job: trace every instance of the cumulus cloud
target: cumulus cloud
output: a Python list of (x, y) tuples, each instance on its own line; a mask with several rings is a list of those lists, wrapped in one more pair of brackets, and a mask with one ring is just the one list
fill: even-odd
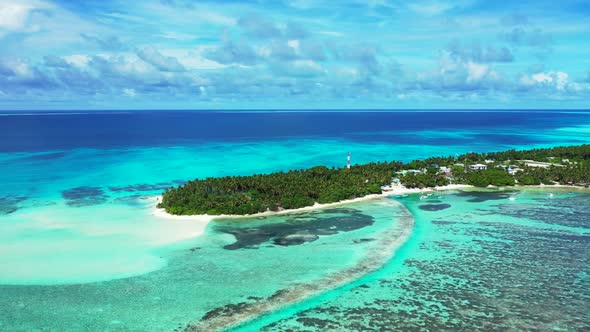
[(579, 92), (582, 88), (581, 84), (570, 82), (569, 79), (569, 75), (562, 71), (549, 71), (547, 72), (539, 72), (534, 74), (528, 75), (522, 75), (520, 78), (520, 82), (522, 86), (529, 88), (543, 88), (549, 90), (555, 90), (559, 92)]
[(136, 51), (137, 56), (146, 62), (152, 65), (156, 68), (161, 71), (170, 72), (182, 72), (187, 70), (176, 58), (162, 55), (159, 51), (152, 47), (146, 47)]
[(15, 1), (11, 0), (3, 0), (0, 4), (0, 29), (5, 29), (11, 31), (16, 31), (24, 29), (26, 27), (27, 21), (31, 12), (36, 9), (40, 9), (49, 7), (49, 5), (43, 2), (22, 0)]
[(4, 91), (13, 91), (19, 93), (27, 92), (30, 89), (45, 89), (50, 90), (56, 87), (56, 84), (47, 75), (31, 64), (28, 60), (19, 58), (0, 59), (0, 89)]
[(415, 85), (421, 89), (428, 90), (443, 94), (455, 91), (479, 91), (484, 92), (503, 88), (505, 82), (499, 73), (488, 64), (477, 63), (470, 60), (464, 60), (453, 56), (448, 52), (444, 52), (440, 55), (438, 66), (435, 70), (418, 73)]
[(45, 95), (50, 96), (58, 87), (61, 96), (116, 95), (129, 97), (129, 89), (133, 89), (136, 94), (144, 94), (168, 96), (199, 94), (197, 87), (207, 84), (207, 80), (196, 75), (185, 72), (172, 72), (162, 71), (146, 63), (137, 57), (130, 56), (91, 56), (86, 63), (80, 66), (72, 64), (60, 57), (54, 56), (45, 57), (43, 63), (35, 64), (26, 59), (0, 59), (0, 89), (7, 93), (21, 95), (28, 93), (34, 93), (40, 96)]
[[(527, 16), (518, 13), (503, 17), (497, 12), (480, 15), (473, 11), (456, 10), (474, 1), (419, 0), (404, 5), (385, 0), (366, 1), (354, 0), (337, 3), (286, 0), (272, 3), (265, 1), (249, 1), (248, 8), (262, 13), (239, 16), (246, 6), (232, 0), (218, 2), (212, 1), (166, 0), (142, 2), (133, 6), (119, 4), (121, 12), (100, 14), (95, 20), (76, 12), (78, 7), (62, 5), (66, 1), (32, 0), (0, 0), (0, 36), (5, 47), (0, 48), (0, 88), (5, 100), (29, 96), (44, 96), (45, 100), (60, 99), (109, 101), (113, 97), (123, 101), (176, 100), (178, 96), (191, 96), (197, 101), (206, 100), (261, 103), (267, 100), (294, 97), (315, 101), (323, 98), (335, 104), (345, 98), (356, 98), (361, 104), (372, 98), (380, 101), (427, 97), (455, 102), (479, 96), (496, 96), (501, 93), (507, 99), (528, 100), (542, 96), (575, 96), (580, 100), (588, 100), (590, 74), (576, 72), (580, 66), (562, 53), (547, 65), (561, 64), (556, 70), (545, 69), (542, 59), (532, 59), (525, 52), (544, 54), (551, 50), (553, 39), (546, 31), (554, 31), (556, 38), (569, 33), (573, 23), (557, 31), (550, 21), (542, 30), (534, 27)], [(440, 24), (442, 19), (461, 21), (461, 29)], [(462, 42), (453, 42), (441, 51), (439, 46), (448, 44), (447, 36), (461, 36)], [(393, 11), (402, 15), (399, 20), (383, 20)], [(464, 42), (473, 39), (486, 42)], [(219, 39), (220, 27), (225, 32)], [(137, 34), (141, 27), (146, 34)], [(505, 30), (500, 35), (495, 29)], [(401, 30), (408, 33), (390, 33)], [(21, 54), (30, 54), (30, 60)]]

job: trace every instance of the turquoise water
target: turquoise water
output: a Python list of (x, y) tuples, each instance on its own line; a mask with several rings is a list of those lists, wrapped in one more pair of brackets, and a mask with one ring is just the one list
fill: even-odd
[[(468, 192), (443, 194), (422, 202), (415, 197), (407, 199), (405, 203), (416, 218), (416, 225), (411, 238), (395, 257), (379, 271), (359, 280), (348, 289), (329, 293), (301, 304), (296, 312), (279, 312), (242, 327), (244, 331), (262, 330), (269, 331), (420, 330), (550, 331), (586, 331), (590, 326), (590, 195), (564, 191), (528, 190), (505, 194), (492, 192), (486, 193)], [(434, 203), (429, 202), (438, 199), (451, 207), (437, 211), (424, 211), (421, 206)], [(517, 199), (511, 202), (507, 197), (515, 194)]]
[[(155, 252), (156, 257), (165, 257), (167, 264), (153, 272), (130, 278), (80, 284), (45, 286), (0, 286), (1, 330), (30, 331), (40, 327), (53, 331), (105, 330), (126, 331), (159, 331), (172, 330), (197, 321), (202, 317), (231, 316), (221, 326), (232, 323), (232, 315), (240, 312), (246, 304), (261, 313), (284, 305), (290, 301), (284, 299), (267, 307), (279, 291), (292, 288), (303, 294), (315, 290), (317, 283), (345, 283), (361, 274), (353, 269), (361, 262), (374, 261), (373, 266), (379, 267), (399, 245), (395, 240), (403, 229), (411, 230), (405, 208), (393, 202), (375, 201), (316, 211), (297, 215), (238, 221), (234, 220), (219, 221), (211, 224), (205, 236)], [(258, 237), (258, 241), (236, 240), (230, 233), (239, 232)], [(293, 242), (293, 236), (303, 236), (308, 240), (303, 243)], [(381, 250), (387, 255), (375, 259), (375, 252)], [(289, 235), (292, 242), (284, 243), (280, 240)], [(286, 223), (293, 226), (285, 230)], [(266, 305), (262, 308), (256, 308), (262, 303)]]
[[(319, 165), (342, 165), (351, 150), (354, 163), (395, 159), (406, 160), (455, 153), (589, 143), (590, 116), (576, 113), (572, 120), (561, 114), (538, 120), (535, 114), (519, 114), (513, 126), (473, 127), (488, 120), (484, 113), (463, 126), (448, 123), (440, 130), (433, 125), (445, 120), (440, 117), (424, 126), (415, 115), (412, 126), (393, 121), (374, 132), (359, 129), (352, 134), (330, 133), (323, 136), (317, 133), (328, 125), (289, 118), (293, 130), (282, 137), (219, 139), (224, 133), (210, 134), (210, 139), (166, 139), (154, 134), (162, 142), (125, 140), (125, 144), (118, 144), (97, 129), (79, 128), (78, 136), (65, 132), (49, 132), (38, 119), (37, 128), (13, 126), (22, 142), (9, 146), (16, 139), (3, 130), (0, 160), (0, 331), (171, 331), (175, 329), (234, 326), (256, 317), (260, 318), (240, 326), (244, 330), (343, 330), (385, 324), (401, 331), (423, 325), (432, 329), (464, 329), (481, 321), (494, 330), (509, 326), (546, 328), (551, 320), (556, 328), (587, 329), (590, 320), (582, 308), (588, 307), (588, 196), (562, 194), (549, 201), (545, 193), (521, 192), (513, 202), (506, 199), (469, 202), (470, 197), (449, 193), (427, 209), (439, 209), (443, 203), (452, 207), (437, 211), (422, 210), (418, 199), (372, 201), (309, 214), (237, 221), (225, 220), (209, 224), (203, 236), (195, 238), (195, 223), (166, 220), (154, 217), (150, 198), (165, 188), (196, 177), (260, 173)], [(150, 138), (142, 124), (118, 121), (117, 128)], [(256, 125), (256, 130), (273, 126), (272, 121)], [(530, 307), (552, 313), (538, 316)], [(360, 126), (355, 117), (346, 126)], [(373, 114), (361, 126), (372, 125)], [(91, 120), (104, 126), (111, 123)], [(328, 318), (336, 323), (321, 323)]]

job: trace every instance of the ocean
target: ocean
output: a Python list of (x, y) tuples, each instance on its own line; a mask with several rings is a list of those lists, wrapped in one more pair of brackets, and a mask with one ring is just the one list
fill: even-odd
[[(343, 166), (350, 151), (353, 163), (390, 160), (408, 161), (433, 156), (590, 143), (590, 112), (582, 111), (184, 111), (0, 112), (0, 306), (0, 331), (166, 331), (229, 327), (244, 331), (413, 330), (590, 330), (590, 260), (590, 197), (585, 191), (529, 190), (514, 192), (446, 192), (422, 202), (415, 197), (371, 201), (294, 215), (244, 220), (221, 220), (209, 224), (202, 236), (195, 236), (194, 224), (161, 219), (153, 215), (153, 201), (148, 198), (187, 180), (213, 176), (244, 175), (324, 165)], [(293, 234), (309, 239), (301, 243), (284, 243)], [(423, 205), (445, 206), (433, 210)]]

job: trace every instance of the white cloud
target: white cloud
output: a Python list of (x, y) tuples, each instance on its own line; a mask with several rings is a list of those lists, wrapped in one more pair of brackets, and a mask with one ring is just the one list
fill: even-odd
[(556, 74), (555, 72), (556, 80), (556, 88), (559, 90), (563, 90), (567, 87), (568, 83), (568, 74), (563, 72), (557, 72)]
[(467, 83), (471, 83), (479, 81), (485, 77), (488, 74), (489, 70), (489, 66), (484, 64), (479, 64), (472, 62), (468, 62), (467, 65), (468, 76), (467, 77)]
[(136, 54), (143, 60), (148, 63), (152, 65), (159, 70), (167, 72), (181, 72), (186, 70), (184, 66), (174, 57), (166, 56), (161, 53), (156, 49), (150, 46), (137, 50)]
[(29, 63), (21, 59), (15, 58), (17, 59), (4, 59), (0, 60), (0, 72), (8, 73), (8, 75), (20, 80), (25, 79), (29, 79), (34, 77), (34, 73)]
[(38, 1), (20, 0), (15, 1), (11, 0), (2, 0), (0, 3), (0, 37), (8, 32), (21, 31), (35, 31), (39, 30), (39, 26), (29, 24), (29, 19), (32, 11), (36, 9), (46, 9), (52, 7), (47, 3)]
[(135, 90), (130, 88), (127, 88), (123, 89), (123, 94), (128, 97), (135, 97), (137, 94)]
[(202, 46), (197, 46), (196, 48), (190, 49), (165, 49), (161, 50), (162, 54), (169, 56), (175, 57), (182, 65), (188, 69), (218, 69), (227, 67), (228, 66), (211, 60), (204, 57), (204, 52), (210, 51), (212, 47)]
[(64, 56), (63, 59), (68, 63), (77, 67), (85, 67), (88, 63), (90, 59), (91, 58), (87, 55), (81, 54), (71, 54), (73, 55)]
[(15, 30), (22, 29), (24, 26), (29, 14), (29, 12), (33, 7), (30, 5), (19, 3), (0, 3), (0, 28)]
[(550, 71), (546, 72), (541, 72), (530, 75), (525, 75), (521, 76), (520, 80), (520, 84), (529, 87), (548, 87), (553, 88), (559, 91), (567, 91), (565, 90), (580, 91), (581, 89), (581, 85), (577, 83), (570, 83), (568, 74), (562, 71)]
[(300, 41), (298, 40), (289, 40), (287, 43), (289, 47), (293, 48), (297, 54), (298, 53), (300, 52)]
[(553, 80), (553, 76), (550, 72), (550, 74), (544, 73), (538, 73), (531, 76), (533, 82), (540, 83), (551, 83)]

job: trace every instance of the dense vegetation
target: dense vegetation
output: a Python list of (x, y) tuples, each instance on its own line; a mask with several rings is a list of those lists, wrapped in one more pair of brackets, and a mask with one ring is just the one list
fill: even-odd
[(316, 202), (325, 203), (360, 197), (370, 194), (381, 193), (381, 186), (391, 182), (392, 171), (401, 168), (401, 163), (394, 162), (390, 163), (372, 163), (355, 166), (349, 170), (345, 169), (328, 168), (320, 166), (305, 170), (298, 170), (261, 175), (228, 177), (189, 181), (183, 186), (165, 191), (160, 206), (165, 208), (167, 212), (174, 214), (249, 214), (271, 210), (290, 209), (313, 205)]
[[(167, 189), (159, 206), (170, 213), (179, 215), (200, 214), (216, 215), (221, 214), (251, 214), (269, 210), (273, 211), (311, 206), (316, 202), (327, 203), (364, 196), (370, 194), (381, 193), (381, 186), (391, 184), (392, 178), (399, 177), (400, 183), (409, 188), (421, 188), (445, 185), (451, 183), (469, 184), (480, 187), (491, 185), (497, 186), (550, 184), (554, 183), (587, 185), (590, 181), (590, 145), (522, 151), (513, 150), (481, 154), (471, 153), (455, 157), (436, 157), (404, 163), (398, 162), (387, 162), (356, 165), (350, 169), (319, 166), (308, 169), (247, 176), (234, 176), (190, 181), (180, 187)], [(487, 170), (469, 171), (468, 166), (476, 163), (487, 163)], [(533, 160), (545, 163), (547, 167), (530, 167), (526, 160)], [(519, 168), (515, 174), (510, 174), (506, 169)], [(439, 166), (447, 166), (451, 171), (443, 172)]]

